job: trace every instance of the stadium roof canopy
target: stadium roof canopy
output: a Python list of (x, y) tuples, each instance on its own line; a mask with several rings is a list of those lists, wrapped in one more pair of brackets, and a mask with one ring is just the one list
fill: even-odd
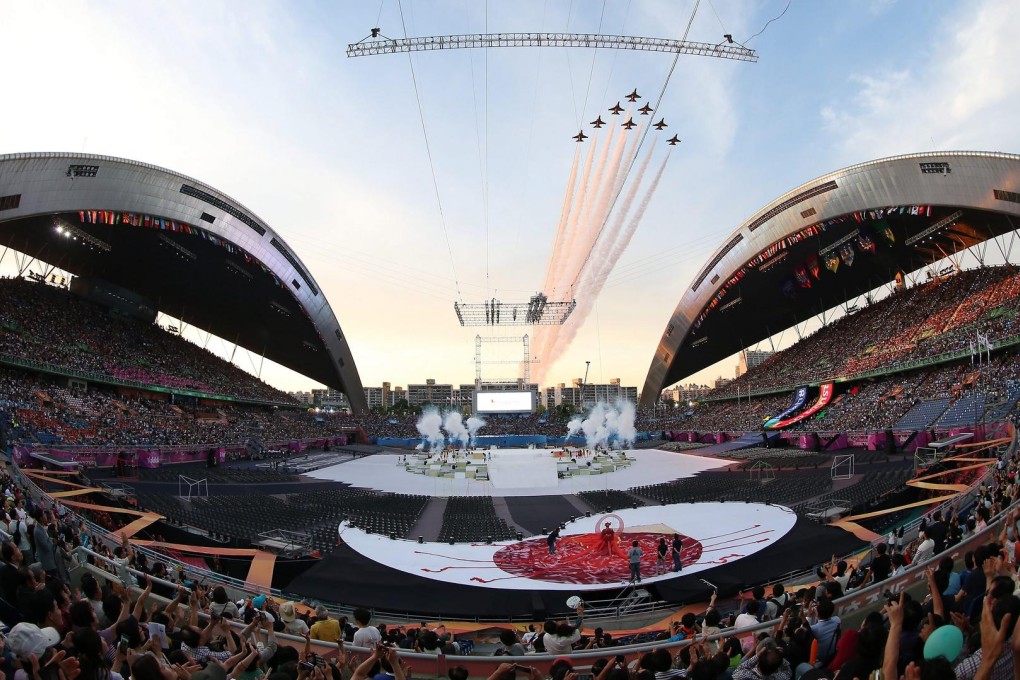
[(163, 312), (346, 393), (354, 411), (366, 409), (363, 389), (351, 351), (335, 315), (318, 284), (283, 238), (251, 211), (231, 197), (195, 179), (152, 165), (113, 157), (67, 153), (0, 154), (0, 244), (79, 276), (99, 279), (142, 296)]
[(976, 152), (940, 152), (898, 156), (847, 167), (804, 184), (770, 202), (726, 237), (692, 281), (688, 282), (658, 344), (642, 392), (642, 406), (652, 405), (662, 389), (785, 329), (961, 251), (1020, 227), (1020, 155)]

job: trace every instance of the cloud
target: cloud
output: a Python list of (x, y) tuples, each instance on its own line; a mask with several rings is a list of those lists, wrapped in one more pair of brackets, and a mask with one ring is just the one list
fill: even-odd
[(946, 17), (930, 38), (927, 52), (915, 52), (907, 65), (851, 75), (851, 80), (858, 88), (848, 101), (823, 107), (820, 112), (825, 127), (835, 135), (837, 150), (855, 161), (891, 154), (913, 152), (932, 148), (932, 141), (938, 149), (995, 150), (1014, 147), (1020, 138), (1013, 123), (1020, 100), (1020, 81), (1013, 77), (1010, 65), (1020, 62), (1020, 43), (1015, 38), (1013, 27), (1020, 23), (1020, 3), (987, 0), (979, 4), (970, 3)]

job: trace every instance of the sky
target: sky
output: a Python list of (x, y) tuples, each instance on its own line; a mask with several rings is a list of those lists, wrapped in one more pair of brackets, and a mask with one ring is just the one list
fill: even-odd
[[(589, 381), (642, 386), (657, 343), (686, 285), (732, 230), (772, 199), (807, 181), (851, 164), (900, 153), (941, 150), (1018, 151), (1020, 81), (1011, 75), (1020, 58), (1020, 4), (1014, 0), (817, 2), (776, 0), (701, 1), (687, 39), (718, 44), (725, 32), (760, 53), (757, 64), (681, 55), (671, 76), (672, 54), (578, 48), (501, 48), (425, 52), (406, 54), (347, 58), (344, 50), (377, 26), (390, 38), (482, 32), (594, 32), (679, 39), (690, 19), (695, 0), (523, 0), (276, 2), (0, 2), (0, 62), (7, 64), (0, 118), (0, 152), (83, 151), (149, 162), (192, 176), (236, 198), (280, 233), (316, 278), (343, 326), (364, 385), (474, 381), (475, 335), (516, 337), (528, 329), (460, 328), (453, 302), (523, 301), (543, 287), (577, 146), (571, 136), (635, 88), (654, 103), (683, 143), (670, 149), (654, 136), (652, 167), (668, 159), (637, 228), (569, 344), (543, 348), (532, 369), (545, 386), (581, 377), (590, 361)], [(264, 366), (261, 377), (284, 390), (309, 389), (314, 383), (279, 366)], [(519, 345), (506, 342), (486, 346), (486, 360), (519, 358)], [(703, 382), (733, 372), (735, 357), (683, 381)], [(514, 364), (489, 364), (484, 378), (513, 378)], [(259, 359), (237, 358), (240, 367), (258, 371)], [(553, 299), (569, 297), (575, 290), (543, 291)]]

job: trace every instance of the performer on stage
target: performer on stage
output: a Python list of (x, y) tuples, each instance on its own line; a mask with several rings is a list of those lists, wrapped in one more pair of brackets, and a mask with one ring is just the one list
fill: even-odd
[(603, 529), (600, 534), (600, 541), (596, 551), (597, 555), (626, 557), (626, 552), (622, 550), (619, 544), (619, 540), (616, 536), (615, 532), (609, 521), (606, 521)]

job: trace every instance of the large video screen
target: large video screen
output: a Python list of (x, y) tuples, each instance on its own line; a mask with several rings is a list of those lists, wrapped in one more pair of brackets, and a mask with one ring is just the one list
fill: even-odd
[(475, 392), (475, 398), (474, 409), (475, 413), (531, 413), (535, 411), (534, 394), (530, 391), (520, 391), (518, 392)]

